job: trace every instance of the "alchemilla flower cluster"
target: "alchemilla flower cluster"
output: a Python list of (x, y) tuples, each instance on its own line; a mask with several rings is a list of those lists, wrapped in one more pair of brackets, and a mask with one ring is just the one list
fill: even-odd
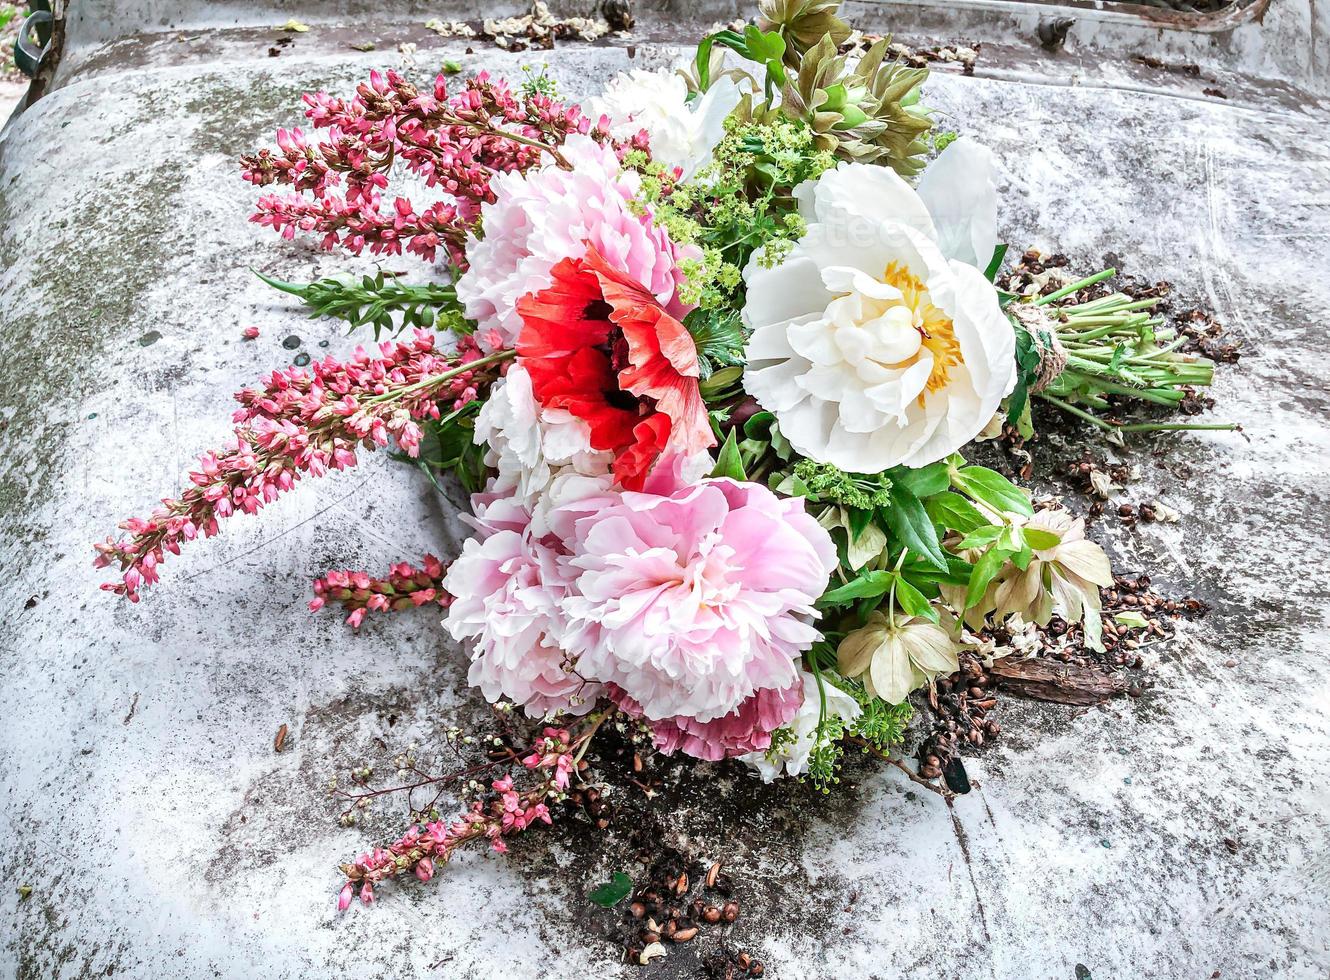
[[(293, 128), (243, 162), (245, 179), (266, 189), (253, 220), (288, 237), (310, 233), (325, 247), (392, 256), (411, 252), (430, 263), (419, 285), (394, 276), (279, 286), (353, 325), (416, 329), (411, 341), (283, 372), (239, 396), (234, 447), (204, 456), (185, 493), (98, 547), (98, 565), (120, 568), (109, 589), (136, 601), (168, 555), (236, 512), (253, 513), (304, 478), (356, 465), (358, 451), (390, 444), (470, 491), (470, 537), (456, 555), (394, 565), (384, 578), (347, 570), (318, 579), (313, 608), (339, 602), (356, 627), (372, 612), (431, 608), (470, 658), (469, 680), (484, 698), (551, 725), (524, 764), (539, 780), (519, 791), (510, 775), (491, 774), (492, 794), (455, 823), (433, 822), (349, 865), (340, 904), (371, 899), (376, 881), (410, 870), (423, 880), (463, 842), (502, 838), (551, 817), (546, 801), (566, 790), (591, 736), (607, 717), (629, 719), (662, 751), (713, 761), (737, 757), (764, 780), (793, 775), (829, 787), (850, 741), (888, 755), (909, 715), (911, 694), (958, 670), (958, 651), (988, 624), (1082, 623), (1086, 644), (1099, 643), (1100, 587), (1112, 584), (1108, 559), (1069, 512), (1042, 505), (996, 471), (965, 461), (966, 446), (1004, 421), (1028, 430), (1031, 397), (1101, 409), (1105, 391), (1163, 391), (1209, 379), (1195, 357), (1185, 363), (1135, 305), (1094, 307), (1094, 334), (1070, 332), (1077, 310), (998, 290), (998, 163), (972, 136), (937, 135), (919, 93), (927, 73), (888, 61), (885, 41), (853, 51), (834, 3), (762, 2), (760, 23), (707, 37), (684, 70), (623, 74), (581, 106), (562, 101), (543, 75), (515, 88), (482, 74), (454, 86), (442, 75), (424, 88), (393, 72), (376, 73), (350, 97), (307, 95), (306, 115), (322, 141)], [(1094, 337), (1139, 335), (1126, 353), (1099, 357)], [(392, 192), (403, 170), (433, 198), (422, 203)], [(1135, 388), (1111, 374), (1148, 361)], [(1069, 364), (1079, 380), (1056, 387)]]

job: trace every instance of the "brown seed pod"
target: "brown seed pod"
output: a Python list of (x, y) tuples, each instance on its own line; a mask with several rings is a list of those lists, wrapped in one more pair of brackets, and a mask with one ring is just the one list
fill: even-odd
[(726, 923), (733, 923), (738, 917), (740, 910), (740, 906), (739, 902), (733, 900), (726, 903), (722, 911), (722, 917)]
[(679, 929), (672, 935), (673, 942), (682, 943), (688, 942), (695, 938), (699, 930), (697, 926), (689, 926), (685, 928)]
[(716, 881), (721, 868), (721, 861), (716, 861), (710, 867), (707, 872), (705, 882), (707, 887), (711, 888), (715, 887)]
[(722, 917), (722, 913), (720, 909), (715, 906), (707, 906), (701, 916), (707, 924), (713, 924), (718, 923)]

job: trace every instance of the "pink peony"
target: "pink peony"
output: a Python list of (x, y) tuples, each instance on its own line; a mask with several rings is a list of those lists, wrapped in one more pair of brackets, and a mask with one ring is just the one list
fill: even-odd
[(561, 710), (580, 715), (592, 708), (601, 688), (572, 672), (559, 642), (567, 629), (560, 604), (574, 578), (546, 539), (537, 539), (530, 531), (531, 513), (520, 500), (479, 493), (472, 498), (478, 535), (465, 542), (461, 555), (451, 564), (443, 586), (455, 597), (444, 622), (453, 638), (474, 640), (469, 680), (492, 702), (504, 697), (523, 706), (531, 718)]
[[(644, 491), (607, 496), (592, 507), (586, 499), (572, 503), (564, 521), (555, 512), (549, 523), (562, 528), (571, 555), (566, 564), (577, 576), (561, 602), (571, 628), (563, 646), (578, 655), (580, 672), (616, 686), (649, 722), (671, 722), (679, 734), (660, 736), (668, 744), (707, 758), (752, 741), (753, 724), (740, 707), (762, 692), (783, 692), (799, 684), (798, 656), (817, 639), (814, 605), (837, 561), (830, 535), (804, 510), (801, 498), (781, 498), (760, 485), (715, 478), (672, 488), (653, 478)], [(786, 721), (785, 710), (770, 711), (763, 700), (749, 710)], [(737, 725), (705, 726), (738, 712)]]
[[(717, 761), (723, 758), (765, 752), (770, 746), (773, 732), (791, 721), (798, 713), (803, 701), (802, 685), (797, 683), (785, 689), (764, 688), (748, 698), (736, 709), (723, 717), (703, 723), (683, 715), (649, 722), (657, 748), (668, 755), (678, 751), (706, 761)], [(618, 688), (611, 685), (609, 694), (622, 710), (635, 717), (641, 717), (641, 707)]]
[(490, 185), (496, 200), (482, 207), (483, 239), (471, 234), (465, 246), (470, 266), (455, 284), (467, 316), (477, 321), (482, 344), (513, 346), (523, 325), (515, 306), (520, 298), (551, 286), (551, 269), (561, 260), (583, 258), (589, 242), (610, 265), (646, 287), (674, 318), (681, 318), (687, 309), (677, 298), (677, 288), (684, 278), (675, 261), (682, 255), (663, 229), (654, 225), (651, 214), (633, 215), (627, 203), (639, 193), (640, 177), (632, 170), (622, 173), (615, 150), (583, 135), (571, 135), (560, 149), (574, 170), (565, 170), (553, 163), (525, 173), (514, 172), (496, 176)]

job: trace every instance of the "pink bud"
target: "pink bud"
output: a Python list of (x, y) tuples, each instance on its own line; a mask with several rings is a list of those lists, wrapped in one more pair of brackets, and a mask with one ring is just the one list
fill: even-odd
[(352, 883), (348, 881), (342, 888), (339, 893), (338, 900), (338, 911), (341, 912), (346, 910), (350, 905), (354, 896), (354, 887)]
[(242, 332), (242, 337), (246, 340), (253, 340), (258, 338), (260, 333), (258, 326), (247, 326)]
[(371, 882), (366, 881), (363, 885), (360, 891), (360, 899), (362, 903), (367, 905), (371, 903), (374, 899), (373, 887)]
[(425, 857), (418, 862), (415, 868), (415, 873), (418, 879), (423, 882), (427, 882), (433, 877), (434, 871), (434, 866), (431, 858)]

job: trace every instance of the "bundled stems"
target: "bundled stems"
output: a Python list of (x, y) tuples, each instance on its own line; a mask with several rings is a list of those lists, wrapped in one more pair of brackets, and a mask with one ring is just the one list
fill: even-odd
[(1095, 413), (1111, 411), (1110, 399), (1115, 396), (1170, 408), (1180, 405), (1199, 388), (1212, 384), (1214, 364), (1207, 357), (1179, 352), (1185, 341), (1154, 312), (1158, 299), (1133, 299), (1120, 291), (1080, 303), (1060, 305), (1061, 301), (1112, 277), (1116, 270), (1109, 268), (1033, 300), (1031, 305), (1047, 313), (1059, 348), (1056, 355), (1066, 360), (1062, 370), (1045, 387), (1033, 389), (1031, 394), (1100, 428), (1124, 431), (1187, 430), (1232, 430), (1238, 427), (1230, 423), (1145, 422), (1121, 424), (1104, 419)]

